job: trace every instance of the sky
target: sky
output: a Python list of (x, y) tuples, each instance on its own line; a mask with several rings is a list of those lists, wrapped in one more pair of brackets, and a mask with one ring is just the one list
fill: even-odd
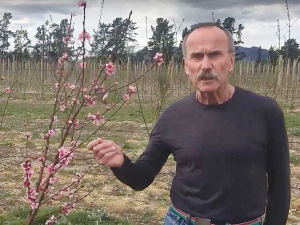
[[(160, 17), (169, 20), (171, 24), (175, 24), (177, 32), (177, 38), (178, 44), (181, 39), (182, 29), (196, 23), (213, 21), (212, 12), (215, 20), (220, 19), (223, 21), (226, 17), (234, 17), (236, 20), (236, 29), (238, 24), (242, 24), (245, 28), (242, 35), (243, 46), (247, 47), (260, 46), (264, 49), (268, 49), (272, 46), (278, 47), (277, 26), (277, 18), (280, 22), (281, 32), (281, 46), (288, 37), (287, 16), (287, 11), (283, 0), (104, 0), (101, 22), (110, 23), (117, 17), (127, 18), (131, 10), (133, 11), (131, 18), (138, 26), (136, 39), (135, 50), (142, 49), (147, 43), (147, 35), (149, 39), (152, 35), (151, 26), (156, 26), (156, 18)], [(82, 30), (83, 12), (82, 8), (78, 8), (77, 4), (78, 0), (1, 0), (0, 17), (6, 12), (12, 13), (13, 17), (9, 28), (13, 31), (22, 28), (28, 30), (29, 38), (35, 43), (34, 35), (36, 34), (37, 27), (42, 25), (45, 21), (50, 19), (50, 14), (54, 23), (60, 23), (61, 19), (70, 18), (71, 12), (77, 15), (72, 19), (75, 23), (74, 37), (78, 39), (78, 35)], [(93, 35), (93, 29), (97, 29), (100, 14), (103, 0), (87, 0), (86, 17), (86, 31)], [(291, 32), (291, 38), (295, 38), (300, 44), (300, 19), (296, 20), (300, 15), (300, 0), (288, 0), (292, 25)]]

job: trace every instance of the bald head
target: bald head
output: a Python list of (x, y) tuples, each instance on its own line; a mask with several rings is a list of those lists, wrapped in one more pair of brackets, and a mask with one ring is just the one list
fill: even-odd
[(211, 30), (213, 30), (217, 29), (224, 33), (226, 35), (225, 39), (226, 38), (228, 42), (228, 52), (234, 53), (235, 51), (234, 41), (230, 32), (224, 28), (215, 23), (209, 22), (205, 23), (201, 23), (197, 24), (197, 26), (188, 33), (185, 37), (182, 44), (182, 48), (183, 56), (187, 56), (187, 50), (186, 43), (188, 39), (189, 36), (196, 30), (198, 30), (204, 28), (215, 28)]

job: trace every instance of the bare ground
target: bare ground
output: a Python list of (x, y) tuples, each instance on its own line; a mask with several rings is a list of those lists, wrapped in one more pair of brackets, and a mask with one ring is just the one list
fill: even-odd
[[(90, 153), (84, 147), (77, 151), (74, 161), (69, 169), (63, 169), (59, 175), (59, 184), (67, 184), (73, 178), (75, 169), (84, 170), (88, 166), (94, 164), (93, 168), (84, 178), (83, 183), (86, 184), (82, 191), (83, 193), (90, 190), (91, 183), (96, 186), (95, 190), (89, 195), (79, 204), (78, 208), (102, 208), (114, 216), (126, 219), (133, 224), (161, 224), (168, 207), (170, 205), (169, 194), (175, 163), (172, 159), (168, 160), (166, 164), (151, 186), (149, 186), (146, 190), (137, 192), (132, 190), (115, 179), (111, 171), (106, 167), (97, 164)], [(0, 214), (11, 210), (14, 208), (22, 207), (26, 204), (25, 195), (25, 189), (22, 185), (23, 177), (23, 172), (20, 165), (24, 158), (25, 151), (24, 132), (12, 131), (8, 132), (0, 131), (0, 159), (0, 175), (1, 179), (0, 186)], [(128, 148), (125, 153), (135, 160), (142, 152), (147, 142), (147, 136), (143, 128), (140, 124), (133, 122), (129, 122), (120, 130), (121, 123), (116, 122), (112, 122), (110, 128), (117, 132), (117, 139)], [(300, 166), (299, 165), (291, 165), (291, 189), (292, 197), (288, 225), (293, 225), (300, 224)], [(30, 142), (28, 153), (31, 155), (37, 156), (42, 149), (44, 141), (37, 138)], [(289, 136), (290, 146), (291, 153), (295, 155), (300, 155), (300, 138)], [(107, 131), (101, 131), (98, 135), (114, 139)], [(39, 164), (35, 162), (34, 167), (37, 173), (39, 168)], [(56, 146), (52, 146), (54, 150)]]

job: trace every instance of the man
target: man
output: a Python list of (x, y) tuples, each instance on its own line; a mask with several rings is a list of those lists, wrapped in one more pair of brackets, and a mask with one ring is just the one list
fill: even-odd
[(235, 54), (233, 40), (229, 32), (213, 23), (204, 23), (199, 25), (184, 38), (183, 49), (185, 64), (185, 70), (194, 85), (196, 92), (170, 105), (162, 114), (154, 127), (146, 150), (135, 163), (131, 162), (118, 145), (111, 141), (99, 139), (92, 141), (87, 148), (93, 151), (98, 162), (109, 166), (119, 180), (136, 190), (141, 190), (150, 185), (168, 158), (169, 154), (173, 154), (177, 163), (176, 172), (171, 189), (171, 200), (172, 204), (166, 216), (164, 224), (194, 224), (196, 219), (196, 224), (224, 224), (261, 225), (261, 216), (265, 213), (264, 225), (282, 225), (286, 224), (289, 209), (290, 195), (290, 178), (289, 155), (286, 130), (282, 111), (274, 100), (228, 84), (228, 75), (233, 69)]

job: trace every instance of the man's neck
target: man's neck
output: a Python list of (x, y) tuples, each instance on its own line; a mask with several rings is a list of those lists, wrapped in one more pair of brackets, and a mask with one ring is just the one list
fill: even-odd
[(199, 102), (206, 105), (215, 105), (222, 104), (227, 101), (231, 98), (235, 90), (234, 86), (228, 84), (225, 88), (220, 88), (218, 91), (214, 92), (202, 92), (199, 90), (197, 90), (196, 96)]

